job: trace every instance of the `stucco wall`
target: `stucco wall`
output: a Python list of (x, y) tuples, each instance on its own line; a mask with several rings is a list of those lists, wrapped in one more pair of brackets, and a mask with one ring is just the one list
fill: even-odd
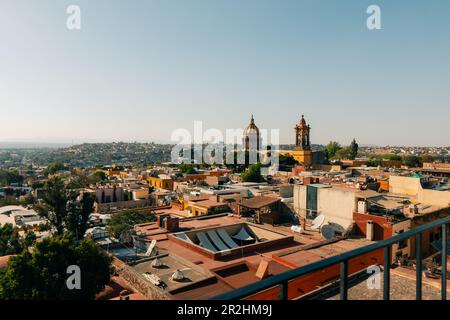
[(306, 217), (306, 186), (304, 185), (296, 185), (294, 186), (293, 197), (294, 198), (293, 203), (294, 209), (296, 214), (302, 217)]
[(446, 207), (450, 206), (450, 191), (444, 191), (432, 190), (423, 189), (419, 192), (418, 199), (419, 203), (423, 203), (435, 205), (441, 207)]
[(420, 178), (409, 177), (395, 176), (390, 176), (389, 179), (389, 190), (391, 193), (400, 194), (404, 194), (413, 196), (417, 196), (419, 192), (420, 188), (421, 190)]
[(347, 228), (353, 223), (353, 214), (356, 210), (355, 190), (332, 188), (318, 188), (318, 214), (325, 214), (325, 224), (330, 222), (340, 224), (343, 228)]

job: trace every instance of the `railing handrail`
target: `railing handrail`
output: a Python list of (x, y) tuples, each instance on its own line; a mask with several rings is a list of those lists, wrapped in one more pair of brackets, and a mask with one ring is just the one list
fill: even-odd
[(390, 246), (403, 240), (405, 240), (430, 229), (438, 227), (444, 224), (450, 223), (450, 216), (448, 217), (442, 218), (417, 227), (387, 239), (365, 246), (334, 256), (288, 271), (282, 273), (229, 292), (210, 298), (213, 300), (235, 300), (244, 298), (265, 290), (287, 282), (291, 280), (318, 270), (344, 262), (367, 253), (375, 251)]

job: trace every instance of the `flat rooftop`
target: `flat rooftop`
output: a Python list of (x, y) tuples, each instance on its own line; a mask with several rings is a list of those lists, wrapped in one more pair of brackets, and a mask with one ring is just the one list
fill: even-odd
[[(170, 253), (166, 253), (145, 261), (139, 262), (132, 266), (135, 271), (143, 275), (146, 274), (151, 274), (155, 275), (168, 286), (164, 291), (169, 291), (177, 289), (190, 284), (195, 283), (215, 276), (207, 270), (197, 266), (191, 262), (182, 258), (183, 257), (175, 256)], [(182, 271), (184, 279), (180, 281), (177, 281), (170, 279), (176, 270)], [(163, 264), (157, 268), (151, 265), (156, 258)]]
[(339, 240), (333, 243), (327, 243), (319, 241), (315, 242), (313, 246), (305, 246), (279, 252), (274, 255), (278, 262), (291, 266), (293, 268), (298, 268), (323, 259), (333, 256), (364, 246), (371, 244), (372, 242), (362, 238), (360, 239), (347, 239)]
[[(205, 218), (180, 220), (180, 227), (182, 236), (178, 238), (180, 232), (160, 234), (164, 230), (153, 224), (137, 227), (147, 239), (157, 240), (156, 246), (160, 255), (169, 254), (159, 259), (168, 267), (155, 270), (151, 265), (151, 259), (145, 258), (131, 266), (140, 274), (153, 273), (169, 286), (165, 291), (171, 299), (206, 299), (214, 296), (261, 280), (256, 276), (258, 268), (263, 260), (268, 262), (268, 276), (276, 275), (294, 268), (306, 265), (371, 243), (364, 239), (353, 239), (337, 240), (332, 243), (325, 242), (323, 237), (317, 232), (294, 233), (289, 226), (256, 225), (236, 216), (224, 215), (220, 216), (209, 216)], [(175, 269), (181, 270), (189, 280), (181, 282), (175, 282), (170, 279)], [(245, 239), (247, 235), (256, 240), (241, 243), (234, 237), (240, 233), (241, 238)], [(230, 237), (238, 247), (231, 248)], [(227, 246), (224, 251), (217, 247), (223, 245)], [(205, 239), (210, 243), (205, 247)], [(231, 251), (226, 254), (221, 254), (225, 251)], [(241, 234), (243, 227), (246, 232)], [(219, 244), (217, 238), (223, 243)]]

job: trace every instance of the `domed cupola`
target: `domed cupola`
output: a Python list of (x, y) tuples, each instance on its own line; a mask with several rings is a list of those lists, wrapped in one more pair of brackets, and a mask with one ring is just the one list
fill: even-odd
[(258, 134), (259, 136), (259, 129), (255, 124), (253, 115), (252, 115), (250, 123), (245, 129), (244, 132), (244, 137), (245, 135), (254, 134)]
[(253, 115), (252, 115), (250, 123), (244, 130), (243, 135), (243, 142), (244, 148), (246, 151), (253, 150), (259, 150), (260, 148), (260, 135), (259, 128), (256, 126)]

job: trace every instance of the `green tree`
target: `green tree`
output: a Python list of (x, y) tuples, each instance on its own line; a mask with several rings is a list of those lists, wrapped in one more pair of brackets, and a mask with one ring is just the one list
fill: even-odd
[(421, 167), (423, 164), (421, 158), (418, 156), (411, 155), (409, 156), (405, 156), (403, 159), (403, 164), (409, 167)]
[(78, 192), (68, 190), (61, 178), (56, 176), (49, 179), (44, 186), (43, 199), (43, 203), (36, 206), (36, 209), (40, 215), (48, 219), (51, 225), (55, 228), (58, 235), (62, 235), (66, 231), (71, 232), (76, 236), (77, 240), (82, 239), (87, 228), (89, 216), (92, 212), (95, 199), (94, 195), (89, 193), (84, 193), (80, 196)]
[(24, 237), (22, 241), (24, 249), (34, 245), (37, 239), (37, 237), (35, 233), (31, 230), (27, 230)]
[(89, 216), (93, 212), (93, 208), (95, 200), (95, 195), (91, 193), (83, 193), (80, 197), (80, 199), (76, 199), (76, 194), (71, 194), (71, 199), (67, 203), (67, 214), (64, 220), (66, 230), (74, 234), (76, 239), (79, 240), (83, 238), (88, 226)]
[(328, 159), (331, 159), (335, 157), (337, 152), (341, 149), (342, 149), (341, 145), (337, 142), (335, 141), (331, 141), (326, 145), (325, 149), (327, 154)]
[(436, 158), (432, 155), (428, 154), (424, 154), (420, 156), (422, 164), (423, 163), (430, 163), (434, 162)]
[(196, 174), (197, 172), (194, 165), (192, 164), (188, 164), (182, 163), (179, 165), (179, 169), (182, 173), (191, 174)]
[(350, 145), (350, 148), (349, 159), (353, 160), (357, 157), (358, 151), (358, 144), (355, 139), (353, 139)]
[(67, 169), (64, 164), (58, 161), (57, 161), (49, 164), (44, 172), (47, 175), (52, 175), (58, 172), (59, 171), (65, 170)]
[(6, 170), (0, 169), (0, 186), (8, 186), (12, 184), (17, 184), (22, 185), (24, 178), (17, 170)]
[(154, 221), (156, 220), (155, 214), (150, 212), (137, 211), (133, 210), (127, 210), (113, 215), (111, 219), (108, 223), (107, 230), (108, 228), (108, 233), (117, 239), (119, 239), (120, 236), (124, 231), (132, 229), (136, 224), (139, 224)]
[(279, 165), (292, 166), (299, 163), (298, 161), (294, 159), (294, 157), (290, 155), (286, 155), (280, 154), (279, 157)]
[(369, 159), (367, 163), (367, 166), (372, 167), (377, 167), (382, 165), (382, 161), (381, 159), (376, 157), (373, 157)]
[(99, 182), (103, 182), (107, 180), (107, 176), (105, 172), (101, 170), (96, 170), (92, 175), (92, 182), (95, 183)]
[[(0, 299), (7, 300), (55, 300), (94, 299), (96, 294), (101, 291), (110, 280), (111, 269), (111, 258), (97, 247), (92, 240), (84, 240), (78, 243), (70, 236), (56, 236), (35, 244), (31, 253), (25, 250), (19, 255), (10, 258), (6, 268), (0, 275)], [(74, 265), (79, 266), (81, 273), (81, 290), (70, 290), (66, 284), (69, 274), (67, 273), (68, 267)]]
[(351, 154), (351, 150), (350, 147), (345, 147), (347, 148), (342, 148), (337, 151), (334, 157), (335, 159), (339, 159), (341, 160), (346, 159), (350, 159)]
[(261, 171), (262, 165), (259, 163), (251, 165), (247, 170), (245, 170), (241, 175), (241, 181), (246, 182), (260, 182), (264, 181), (264, 179), (261, 174)]
[(401, 156), (394, 154), (384, 154), (383, 156), (382, 154), (382, 159), (385, 159), (395, 161), (400, 161), (402, 160)]
[(11, 205), (19, 205), (20, 203), (20, 202), (15, 196), (11, 196), (7, 195), (8, 196), (0, 196), (0, 207)]
[(42, 205), (36, 206), (36, 209), (40, 215), (48, 219), (51, 224), (56, 230), (57, 234), (62, 235), (64, 230), (64, 220), (67, 214), (67, 203), (68, 199), (66, 187), (64, 183), (60, 177), (53, 177), (46, 181), (43, 190), (43, 199), (44, 203)]
[(20, 201), (20, 204), (24, 206), (31, 205), (32, 205), (36, 203), (36, 199), (35, 198), (32, 194), (30, 194), (26, 195), (23, 199), (23, 200)]
[(19, 230), (9, 223), (0, 226), (0, 256), (17, 254), (21, 252), (23, 248), (21, 244), (21, 240), (19, 234)]

